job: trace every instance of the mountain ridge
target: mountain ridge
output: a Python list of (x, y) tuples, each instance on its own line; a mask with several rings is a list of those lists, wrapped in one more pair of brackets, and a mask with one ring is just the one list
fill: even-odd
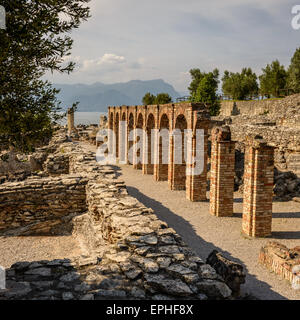
[(129, 105), (138, 105), (142, 104), (142, 99), (146, 92), (150, 92), (155, 95), (162, 92), (166, 92), (172, 97), (173, 101), (181, 95), (173, 87), (162, 79), (156, 79), (152, 80), (133, 80), (126, 82), (121, 82), (109, 84), (105, 84), (100, 82), (96, 82), (92, 84), (54, 84), (54, 87), (61, 90), (57, 96), (58, 100), (62, 102), (62, 107), (64, 110), (71, 106), (75, 102), (79, 101), (80, 103), (78, 106), (77, 111), (91, 112), (106, 112), (108, 106)]

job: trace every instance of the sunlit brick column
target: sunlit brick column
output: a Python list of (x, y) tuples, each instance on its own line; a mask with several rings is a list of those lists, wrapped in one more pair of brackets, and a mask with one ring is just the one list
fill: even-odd
[[(169, 134), (169, 130), (165, 128), (164, 127), (161, 131), (157, 131), (158, 136), (156, 138), (156, 159), (157, 163), (154, 166), (154, 177), (156, 181), (167, 181), (168, 179), (169, 154), (169, 138), (170, 140)], [(166, 157), (167, 161), (164, 161)], [(167, 133), (166, 135), (164, 134)]]
[(169, 142), (169, 158), (168, 175), (168, 183), (169, 189), (173, 190), (173, 186), (174, 166), (174, 138), (170, 133)]
[(241, 228), (245, 234), (252, 237), (265, 237), (271, 235), (272, 223), (272, 206), (273, 190), (274, 168), (274, 148), (266, 145), (268, 144), (259, 136), (254, 137), (256, 138), (247, 137), (246, 141), (245, 160), (244, 185), (243, 223)]
[(74, 110), (73, 108), (69, 108), (67, 114), (68, 131), (68, 135), (70, 136), (74, 130), (75, 127), (74, 122)]
[(154, 171), (154, 167), (152, 159), (151, 140), (151, 128), (146, 128), (148, 127), (144, 126), (144, 131), (145, 133), (143, 139), (144, 137), (144, 144), (145, 148), (143, 150), (143, 156), (142, 173), (145, 174), (149, 175), (153, 175)]
[[(191, 201), (206, 201), (207, 199), (206, 195), (207, 187), (207, 161), (208, 127), (208, 121), (203, 121), (202, 125), (203, 135), (199, 136), (193, 135), (191, 142), (192, 144), (192, 149), (187, 156), (188, 161), (187, 165), (186, 186), (186, 198)], [(190, 174), (189, 170), (194, 170), (194, 174)], [(195, 163), (193, 164), (191, 159), (195, 159)]]
[(183, 154), (184, 146), (184, 137), (183, 133), (177, 132), (179, 133), (174, 133), (172, 138), (170, 142), (170, 147), (172, 147), (172, 151), (170, 152), (172, 157), (170, 160), (171, 161), (170, 165), (172, 166), (172, 176), (170, 186), (171, 190), (185, 190), (186, 188), (186, 163), (182, 154), (182, 159), (181, 163), (176, 163), (176, 154), (182, 153)]
[(210, 214), (221, 217), (233, 216), (234, 177), (235, 173), (235, 142), (231, 141), (231, 135), (230, 128), (227, 126), (221, 128), (217, 127), (212, 130), (211, 137), (212, 148), (211, 151), (211, 163), (210, 186)]

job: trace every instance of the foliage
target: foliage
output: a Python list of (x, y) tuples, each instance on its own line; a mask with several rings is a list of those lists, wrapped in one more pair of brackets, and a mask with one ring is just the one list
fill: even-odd
[(165, 104), (173, 102), (171, 96), (167, 93), (160, 93), (156, 96), (149, 92), (147, 93), (146, 93), (142, 100), (143, 105), (148, 105), (161, 104)]
[(288, 89), (292, 89), (294, 92), (295, 93), (300, 93), (300, 48), (297, 48), (291, 60), (291, 63), (288, 70), (288, 76), (287, 85)]
[(73, 41), (68, 34), (74, 29), (79, 27), (80, 23), (89, 17), (89, 8), (85, 6), (90, 0), (67, 0), (63, 1), (57, 0), (3, 0), (2, 4), (6, 11), (6, 30), (0, 30), (0, 142), (23, 151), (31, 151), (37, 142), (50, 137), (53, 131), (53, 125), (61, 118), (60, 112), (60, 105), (55, 96), (59, 91), (52, 87), (50, 83), (41, 79), (47, 71), (66, 73), (72, 72), (74, 68), (74, 62), (65, 63), (65, 57), (69, 55), (72, 47)]
[(199, 70), (201, 69), (191, 69), (190, 72), (192, 79), (192, 81), (188, 89), (189, 89), (191, 96), (191, 102), (200, 102), (209, 104), (210, 115), (214, 116), (218, 114), (220, 109), (220, 103), (218, 100), (217, 93), (219, 81), (219, 73), (218, 69), (213, 70), (213, 72), (206, 73)]
[(264, 68), (262, 70), (263, 74), (259, 77), (260, 83), (260, 91), (261, 95), (266, 96), (269, 98), (272, 96), (275, 97), (280, 97), (281, 95), (282, 90), (284, 90), (286, 86), (287, 80), (287, 73), (283, 65), (280, 65), (280, 61), (276, 60), (269, 65), (269, 64)]
[(155, 104), (155, 100), (156, 98), (154, 95), (149, 92), (147, 93), (146, 93), (142, 100), (143, 105), (151, 105)]
[(167, 93), (160, 93), (156, 96), (155, 101), (155, 103), (158, 104), (167, 104), (172, 102), (172, 100), (171, 96)]
[(243, 68), (241, 73), (233, 73), (226, 70), (222, 79), (223, 84), (222, 89), (224, 94), (231, 97), (235, 100), (244, 100), (247, 98), (252, 97), (258, 94), (258, 89), (257, 77), (255, 73), (253, 72), (251, 68)]

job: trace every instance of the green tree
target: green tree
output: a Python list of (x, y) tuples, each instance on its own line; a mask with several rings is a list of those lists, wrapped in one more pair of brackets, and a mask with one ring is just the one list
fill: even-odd
[(272, 96), (277, 97), (279, 97), (282, 90), (285, 89), (287, 82), (287, 73), (283, 65), (281, 65), (279, 61), (277, 60), (276, 60), (266, 66), (266, 68), (263, 68), (262, 71), (263, 72), (261, 76), (259, 76), (260, 84), (260, 93), (265, 96), (269, 98)]
[(204, 76), (209, 74), (213, 77), (214, 81), (214, 86), (217, 92), (219, 82), (218, 77), (219, 79), (219, 71), (218, 69), (214, 69), (213, 72), (208, 73), (202, 72), (201, 71), (199, 68), (195, 68), (190, 70), (190, 73), (192, 80), (188, 89), (190, 92), (191, 97), (193, 97), (195, 95), (199, 85)]
[(144, 105), (152, 105), (156, 103), (155, 101), (156, 97), (152, 94), (149, 92), (147, 93), (146, 93), (142, 99), (143, 106)]
[(257, 75), (253, 72), (251, 68), (243, 68), (241, 73), (233, 73), (226, 70), (222, 79), (222, 89), (224, 94), (231, 97), (235, 100), (244, 100), (249, 97), (252, 97), (258, 94), (258, 89), (259, 89), (257, 81)]
[(213, 116), (218, 114), (220, 108), (220, 104), (218, 100), (217, 93), (219, 81), (219, 73), (218, 69), (215, 69), (211, 72), (205, 73), (207, 72), (201, 72), (201, 70), (197, 68), (190, 70), (192, 80), (188, 89), (189, 89), (191, 97), (191, 102), (201, 102), (209, 104), (210, 114)]
[(195, 102), (201, 102), (209, 104), (209, 108), (211, 116), (215, 116), (219, 114), (220, 107), (220, 103), (217, 96), (216, 92), (215, 81), (214, 75), (211, 72), (210, 74), (206, 74), (201, 80), (197, 88), (196, 93), (193, 97), (192, 101)]
[(53, 125), (61, 118), (60, 111), (60, 104), (55, 97), (58, 92), (48, 81), (41, 80), (47, 71), (65, 73), (69, 73), (73, 71), (75, 65), (73, 62), (65, 63), (64, 58), (70, 55), (73, 41), (68, 34), (74, 29), (79, 27), (82, 21), (87, 20), (89, 16), (89, 8), (85, 5), (91, 0), (67, 0), (63, 1), (57, 0), (3, 0), (1, 4), (6, 8), (6, 30), (0, 30), (0, 142), (23, 151), (31, 151), (34, 147), (35, 143), (51, 136), (53, 132)]
[(172, 101), (172, 100), (171, 96), (167, 93), (160, 93), (156, 96), (149, 92), (147, 93), (146, 93), (142, 100), (143, 105), (163, 104), (171, 103)]
[(158, 104), (167, 104), (172, 102), (172, 100), (171, 96), (167, 93), (160, 93), (156, 96), (155, 101), (155, 103)]
[(300, 93), (300, 48), (297, 48), (291, 60), (291, 63), (288, 70), (288, 74), (287, 87), (288, 89), (292, 89), (294, 92), (295, 93)]

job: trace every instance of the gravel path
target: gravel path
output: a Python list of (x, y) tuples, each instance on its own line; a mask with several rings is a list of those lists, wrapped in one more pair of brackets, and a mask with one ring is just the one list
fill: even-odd
[(78, 255), (80, 252), (79, 246), (76, 240), (71, 236), (42, 236), (25, 236), (21, 237), (0, 237), (0, 265), (6, 268), (10, 267), (14, 263), (22, 261), (54, 260), (55, 259), (71, 258)]
[(258, 256), (260, 248), (268, 241), (277, 240), (291, 248), (300, 245), (300, 204), (295, 202), (277, 202), (273, 204), (273, 233), (272, 238), (264, 239), (247, 239), (241, 235), (242, 195), (235, 193), (234, 217), (226, 218), (217, 218), (209, 214), (209, 202), (198, 202), (194, 203), (186, 200), (184, 191), (170, 191), (166, 182), (155, 182), (152, 176), (142, 174), (140, 170), (135, 170), (130, 166), (121, 166), (120, 179), (125, 181), (129, 193), (145, 205), (152, 208), (160, 219), (165, 221), (179, 233), (187, 244), (196, 251), (201, 258), (206, 259), (209, 253), (214, 249), (221, 251), (227, 257), (244, 265), (247, 273), (246, 284), (242, 286), (244, 293), (251, 293), (259, 299), (295, 299), (300, 300), (300, 291), (294, 291), (286, 280), (281, 280), (258, 263)]

